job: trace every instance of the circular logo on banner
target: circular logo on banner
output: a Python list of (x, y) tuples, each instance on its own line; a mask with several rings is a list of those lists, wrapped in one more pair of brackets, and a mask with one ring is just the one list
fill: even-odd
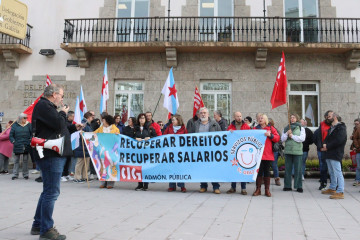
[(238, 161), (238, 162), (243, 168), (248, 169), (252, 168), (257, 165), (256, 158), (257, 157), (255, 157), (258, 151), (258, 150), (254, 145), (249, 143), (245, 143), (237, 149), (236, 157)]

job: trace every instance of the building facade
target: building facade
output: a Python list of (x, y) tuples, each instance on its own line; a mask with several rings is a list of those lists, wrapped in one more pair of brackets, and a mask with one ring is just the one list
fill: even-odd
[[(161, 90), (172, 66), (180, 105), (178, 112), (186, 119), (192, 118), (194, 92), (197, 85), (206, 105), (211, 110), (221, 110), (225, 118), (231, 120), (233, 111), (241, 111), (244, 116), (255, 117), (256, 112), (262, 112), (274, 119), (276, 127), (282, 130), (287, 122), (287, 109), (285, 105), (271, 111), (270, 99), (281, 56), (281, 50), (285, 53), (289, 92), (290, 111), (297, 113), (308, 120), (309, 126), (318, 127), (324, 111), (331, 109), (339, 113), (346, 124), (350, 136), (353, 121), (360, 114), (360, 67), (360, 21), (357, 10), (360, 3), (355, 0), (180, 0), (120, 0), (38, 1), (22, 0), (29, 8), (28, 16), (29, 30), (27, 41), (9, 40), (3, 34), (0, 38), (0, 84), (2, 91), (0, 95), (0, 112), (4, 113), (2, 124), (14, 119), (43, 92), (47, 73), (54, 82), (65, 86), (65, 102), (73, 108), (82, 84), (88, 108), (99, 112), (100, 96), (105, 59), (108, 59), (109, 92), (108, 113), (113, 114), (136, 115), (141, 112), (153, 111), (155, 120), (166, 120), (167, 112), (162, 106)], [(313, 112), (314, 118), (305, 113)]]

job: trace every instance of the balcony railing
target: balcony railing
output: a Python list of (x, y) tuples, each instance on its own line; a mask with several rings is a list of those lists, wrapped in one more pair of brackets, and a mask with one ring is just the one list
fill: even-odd
[(103, 42), (209, 42), (298, 42), (321, 43), (359, 43), (360, 39), (360, 19), (352, 18), (311, 18), (255, 17), (151, 17), (147, 18), (107, 18), (77, 19), (65, 19), (63, 43)]
[(27, 28), (26, 37), (23, 39), (21, 39), (15, 38), (11, 36), (6, 34), (0, 33), (0, 44), (20, 44), (25, 46), (29, 48), (30, 48), (30, 44), (31, 30), (33, 28), (31, 25), (27, 24)]

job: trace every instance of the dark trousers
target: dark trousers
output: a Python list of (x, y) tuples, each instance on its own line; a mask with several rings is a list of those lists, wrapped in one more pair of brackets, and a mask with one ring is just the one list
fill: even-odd
[(68, 176), (69, 174), (69, 170), (71, 163), (71, 157), (67, 157), (66, 160), (66, 164), (65, 162), (64, 168), (62, 174), (62, 176)]
[(259, 168), (258, 176), (265, 177), (270, 177), (270, 166), (272, 165), (272, 161), (264, 160), (262, 160)]
[(325, 158), (325, 154), (323, 152), (319, 151), (317, 152), (318, 154), (320, 169), (320, 182), (326, 184), (327, 182), (328, 174), (328, 170), (327, 163)]

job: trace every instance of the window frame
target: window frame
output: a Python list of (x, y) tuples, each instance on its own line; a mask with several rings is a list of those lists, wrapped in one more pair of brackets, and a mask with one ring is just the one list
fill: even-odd
[[(114, 90), (114, 108), (113, 112), (115, 116), (116, 112), (116, 99), (118, 94), (128, 94), (129, 97), (127, 105), (128, 110), (127, 119), (129, 119), (131, 110), (131, 106), (132, 94), (142, 94), (143, 96), (143, 104), (142, 109), (144, 112), (144, 105), (145, 85), (145, 81), (141, 79), (136, 79), (132, 80), (126, 79), (116, 79), (114, 82), (115, 85)], [(141, 83), (142, 85), (142, 90), (118, 90), (118, 83), (121, 83)], [(119, 115), (121, 113), (120, 111)]]
[[(217, 110), (217, 95), (220, 94), (229, 94), (229, 102), (230, 100), (229, 108), (228, 119), (226, 119), (229, 123), (231, 120), (232, 102), (232, 81), (230, 80), (201, 80), (200, 85), (200, 95), (207, 94), (213, 94), (215, 95), (214, 100), (214, 111)], [(203, 88), (205, 83), (228, 83), (229, 85), (229, 90), (204, 90)], [(209, 112), (209, 117), (212, 118), (212, 113)]]
[[(318, 81), (300, 81), (294, 80), (288, 82), (288, 86), (289, 100), (290, 101), (290, 95), (300, 95), (301, 97), (302, 111), (302, 116), (299, 116), (303, 119), (305, 119), (306, 110), (305, 101), (305, 96), (317, 96), (318, 114), (317, 113), (318, 121), (314, 127), (309, 126), (307, 127), (313, 131), (314, 131), (319, 127), (321, 120), (321, 116), (320, 111), (321, 113), (320, 98), (320, 82)], [(291, 84), (315, 84), (316, 88), (316, 91), (291, 91)], [(289, 103), (290, 106), (290, 102)]]

